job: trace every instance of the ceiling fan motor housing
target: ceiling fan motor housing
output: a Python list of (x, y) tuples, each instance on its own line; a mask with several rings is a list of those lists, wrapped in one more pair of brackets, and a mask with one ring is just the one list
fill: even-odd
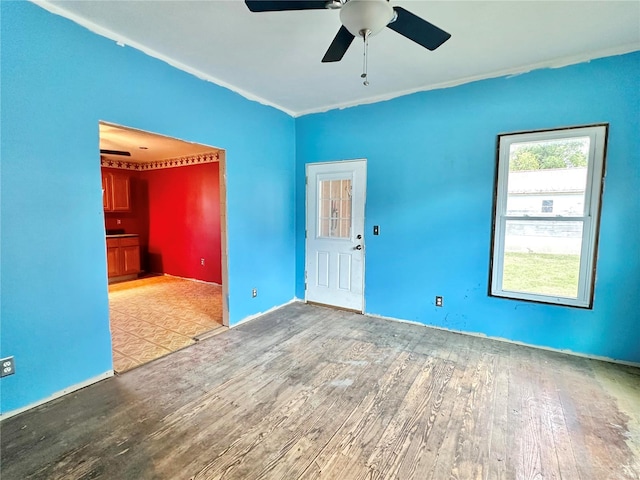
[(342, 23), (352, 35), (364, 37), (368, 31), (368, 35), (374, 35), (378, 33), (392, 21), (395, 15), (392, 6), (385, 0), (348, 0), (342, 7), (340, 11), (340, 19)]

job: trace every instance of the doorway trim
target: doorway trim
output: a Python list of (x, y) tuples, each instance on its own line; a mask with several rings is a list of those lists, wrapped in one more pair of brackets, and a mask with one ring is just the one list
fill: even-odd
[(226, 161), (226, 150), (220, 148), (219, 155), (219, 183), (220, 205), (220, 225), (221, 247), (221, 266), (222, 288), (222, 302), (223, 326), (229, 327), (229, 292), (228, 269), (228, 244), (227, 221), (227, 216)]

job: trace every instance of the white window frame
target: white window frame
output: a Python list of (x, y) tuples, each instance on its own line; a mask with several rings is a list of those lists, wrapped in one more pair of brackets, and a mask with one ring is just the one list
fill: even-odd
[[(490, 295), (499, 297), (586, 308), (593, 308), (593, 291), (595, 279), (596, 254), (600, 215), (601, 198), (604, 184), (604, 169), (608, 124), (520, 133), (498, 135), (498, 161), (493, 228), (493, 244), (491, 261)], [(589, 136), (590, 140), (583, 216), (525, 216), (507, 215), (507, 207), (510, 146), (515, 143), (543, 141)], [(583, 226), (577, 298), (563, 297), (505, 290), (502, 285), (505, 237), (507, 220), (549, 221), (550, 219), (557, 221), (583, 222)]]

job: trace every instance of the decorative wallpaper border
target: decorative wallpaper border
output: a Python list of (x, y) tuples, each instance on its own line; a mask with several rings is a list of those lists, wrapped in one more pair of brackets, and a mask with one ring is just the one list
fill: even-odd
[(108, 159), (101, 156), (101, 166), (105, 167), (129, 170), (138, 170), (136, 171), (172, 168), (207, 163), (219, 162), (219, 152), (210, 152), (208, 153), (178, 157), (147, 163), (143, 163), (127, 161)]

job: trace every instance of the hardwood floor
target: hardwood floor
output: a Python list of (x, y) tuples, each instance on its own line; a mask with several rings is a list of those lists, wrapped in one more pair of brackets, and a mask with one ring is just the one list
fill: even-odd
[(464, 479), (638, 479), (640, 475), (640, 369), (636, 369), (298, 303), (291, 305), (158, 360), (1, 422), (1, 471), (3, 480), (36, 478), (173, 479)]

